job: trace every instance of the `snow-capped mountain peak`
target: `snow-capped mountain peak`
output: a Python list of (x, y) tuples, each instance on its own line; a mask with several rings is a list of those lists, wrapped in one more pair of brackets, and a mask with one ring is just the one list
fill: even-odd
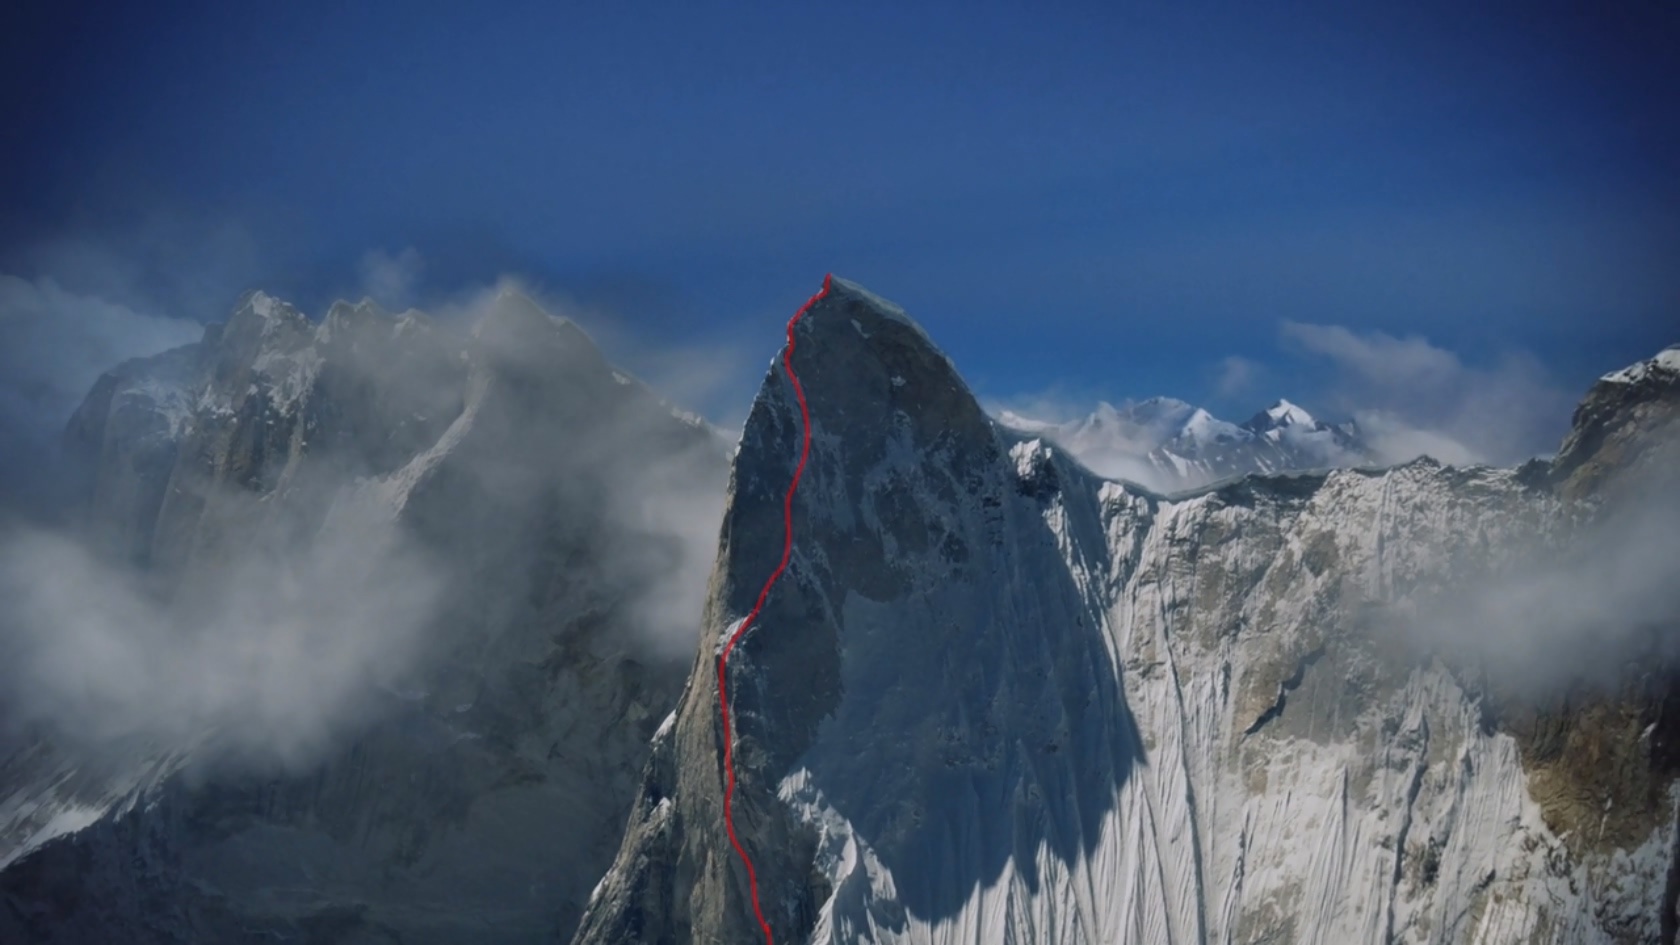
[(1280, 427), (1293, 426), (1311, 428), (1318, 426), (1318, 421), (1304, 409), (1285, 399), (1279, 399), (1274, 405), (1261, 413), (1267, 418), (1272, 426)]
[[(660, 728), (614, 867), (596, 888), (573, 944), (738, 941), (920, 945), (997, 942), (1091, 945), (1101, 942), (1653, 942), (1673, 906), (1673, 773), (1647, 777), (1645, 760), (1666, 729), (1633, 709), (1619, 729), (1491, 704), (1486, 686), (1396, 646), (1386, 613), (1417, 605), (1416, 588), (1446, 584), (1467, 559), (1540, 541), (1560, 506), (1515, 471), (1430, 464), (1247, 480), (1176, 497), (1155, 496), (1094, 476), (1043, 441), (988, 422), (944, 357), (861, 298), (827, 297), (808, 310), (788, 357), (805, 396), (774, 361), (742, 433), (697, 662), (673, 720)], [(1631, 752), (1621, 772), (1600, 780), (1598, 759), (1551, 761), (1534, 748), (1558, 729)], [(1246, 430), (1252, 462), (1281, 460), (1288, 444), (1334, 442), (1338, 429), (1293, 417), (1274, 440)], [(714, 647), (756, 605), (760, 615), (728, 664), (729, 729), (722, 729)], [(1060, 428), (1065, 438), (1130, 421), (1124, 406)], [(781, 581), (759, 596), (782, 544), (785, 510), (795, 532)], [(802, 419), (809, 424), (809, 461), (796, 492), (785, 491), (801, 452)], [(724, 828), (721, 768), (734, 773), (734, 826)], [(1211, 424), (1189, 407), (1174, 433)], [(751, 854), (758, 896), (731, 849)]]
[[(63, 752), (19, 726), (0, 763), (0, 942), (254, 942), (309, 937), (346, 941), (371, 928), (382, 941), (558, 942), (568, 935), (625, 819), (656, 723), (678, 696), (688, 655), (675, 645), (703, 594), (727, 473), (728, 441), (668, 408), (640, 383), (589, 361), (581, 330), (529, 308), (504, 310), (495, 345), (414, 311), (394, 318), (367, 304), (337, 303), (317, 324), (269, 294), (251, 293), (199, 343), (118, 366), (99, 379), (64, 432), (68, 465), (86, 488), (87, 531), (99, 550), (140, 570), (73, 571), (145, 586), (147, 593), (106, 597), (145, 648), (146, 665), (219, 665), (261, 691), (309, 691), (282, 720), (218, 685), (160, 697), (117, 751)], [(307, 647), (310, 663), (196, 656), (198, 645), (158, 631), (177, 624), (165, 601), (175, 593), (225, 617), (183, 618), (181, 637), (229, 638), (217, 652), (270, 654)], [(263, 759), (275, 730), (313, 747), (223, 781), (211, 754), (226, 740)], [(347, 909), (356, 917), (317, 936), (308, 924)], [(99, 908), (38, 909), (23, 902), (99, 903)], [(506, 355), (519, 340), (535, 338), (523, 361)], [(399, 553), (376, 537), (394, 523)], [(187, 689), (198, 681), (170, 674), (164, 686)], [(188, 762), (197, 769), (189, 786), (173, 775)], [(0, 575), (9, 596), (18, 571)]]
[(1601, 382), (1621, 384), (1633, 384), (1655, 375), (1671, 375), (1680, 376), (1680, 343), (1666, 348), (1653, 357), (1605, 375), (1601, 378)]
[(248, 295), (244, 305), (265, 320), (281, 317), (283, 310), (290, 307), (285, 302), (261, 290), (255, 290)]
[(1049, 439), (1099, 474), (1133, 482), (1164, 493), (1194, 488), (1215, 480), (1251, 472), (1268, 473), (1360, 464), (1369, 460), (1369, 453), (1352, 428), (1327, 425), (1293, 402), (1281, 399), (1242, 425), (1223, 420), (1204, 409), (1171, 397), (1153, 397), (1116, 406), (1101, 401), (1090, 415), (1064, 423), (1035, 420), (1010, 411), (999, 411), (996, 419), (1008, 428)]
[(229, 337), (245, 336), (255, 339), (267, 339), (277, 335), (289, 336), (309, 327), (309, 319), (293, 305), (262, 290), (252, 290), (242, 296), (226, 324), (225, 331)]
[(1193, 408), (1181, 427), (1177, 437), (1194, 443), (1199, 447), (1228, 442), (1238, 436), (1240, 432), (1236, 426), (1225, 421), (1219, 420), (1202, 408)]

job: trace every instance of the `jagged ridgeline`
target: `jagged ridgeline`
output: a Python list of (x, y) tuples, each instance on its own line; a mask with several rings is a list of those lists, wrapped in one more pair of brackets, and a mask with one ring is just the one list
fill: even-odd
[[(109, 703), (89, 707), (36, 672), (6, 695), (32, 724), (9, 736), (0, 776), (0, 941), (101, 943), (258, 942), (550, 942), (569, 939), (590, 889), (611, 862), (656, 725), (676, 699), (693, 646), (727, 473), (730, 442), (609, 365), (583, 332), (516, 293), (499, 294), (461, 325), (340, 302), (320, 321), (256, 292), (196, 345), (120, 366), (99, 380), (65, 433), (86, 488), (74, 607), (35, 596), (34, 663), (109, 656), (52, 648), (58, 634), (99, 617), (112, 628), (98, 643), (123, 656), (98, 683)], [(135, 587), (107, 613), (95, 605), (112, 591), (94, 582)]]
[(1171, 493), (1206, 486), (1220, 480), (1250, 473), (1282, 473), (1376, 464), (1381, 460), (1352, 421), (1334, 425), (1316, 419), (1300, 407), (1281, 399), (1240, 425), (1219, 420), (1204, 410), (1173, 398), (1155, 397), (1117, 407), (1104, 402), (1088, 417), (1064, 423), (1045, 423), (1002, 410), (997, 417), (1006, 426), (1060, 447), (1100, 474), (1136, 483), (1153, 490)]
[[(792, 562), (730, 660), (737, 825), (778, 943), (1637, 943), (1674, 941), (1680, 881), (1680, 691), (1675, 670), (1680, 350), (1608, 375), (1588, 393), (1556, 458), (1506, 470), (1436, 464), (1244, 478), (1170, 497), (1097, 476), (1042, 436), (988, 418), (948, 359), (901, 310), (838, 278), (795, 328), (793, 363), (808, 398), (813, 448), (794, 502)], [(257, 293), (195, 346), (118, 367), (98, 382), (65, 433), (86, 494), (76, 536), (34, 543), (76, 592), (7, 611), (61, 618), (34, 628), (25, 669), (94, 639), (122, 657), (93, 705), (50, 675), (8, 671), (0, 800), (0, 942), (699, 943), (761, 941), (742, 865), (724, 833), (716, 657), (780, 558), (784, 495), (800, 451), (801, 415), (779, 358), (772, 363), (736, 447), (608, 365), (582, 332), (514, 293), (490, 300), (468, 330), (363, 304), (335, 306), (320, 322)], [(1297, 463), (1265, 443), (1347, 446), (1283, 404), (1251, 422), (1242, 462)], [(287, 672), (249, 672), (231, 651)]]
[[(1680, 350), (1605, 377), (1588, 395), (1557, 458), (1513, 469), (1445, 467), (1426, 458), (1390, 469), (1247, 477), (1194, 494), (1166, 497), (1097, 477), (1037, 437), (990, 421), (951, 364), (901, 310), (838, 278), (796, 326), (792, 363), (808, 400), (813, 449), (792, 508), (793, 560), (730, 661), (738, 835), (755, 863), (764, 910), (778, 943), (1493, 943), (1673, 942), (1680, 877), (1675, 781), (1680, 771), (1680, 692), (1671, 642), (1679, 628), (1675, 445), (1680, 438)], [(715, 660), (781, 552), (782, 496), (799, 453), (802, 420), (787, 376), (774, 362), (753, 405), (735, 460), (700, 649), (678, 707), (659, 729), (617, 859), (594, 893), (575, 940), (578, 944), (761, 942), (744, 869), (724, 833), (722, 756)]]

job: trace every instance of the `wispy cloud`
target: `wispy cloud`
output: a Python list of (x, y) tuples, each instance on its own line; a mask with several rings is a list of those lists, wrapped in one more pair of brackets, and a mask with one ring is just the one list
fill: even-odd
[[(471, 434), (451, 447), (448, 474), (422, 513), (425, 530), (397, 514), (352, 457), (294, 455), (310, 497), (277, 502), (233, 488), (215, 490), (193, 527), (216, 537), (218, 553), (196, 560), (178, 584), (113, 557), (75, 531), (0, 522), (0, 718), (43, 724), (63, 742), (99, 750), (115, 741), (140, 740), (167, 750), (218, 742), (211, 755), (291, 765), (306, 763), (361, 729), (462, 633), (551, 633), (589, 613), (614, 613), (621, 633), (609, 642), (662, 662), (691, 655), (722, 516), (727, 445), (711, 436), (680, 436), (681, 427), (659, 409), (623, 409), (628, 390), (610, 379), (595, 387), (553, 369), (540, 350), (524, 350), (516, 325), (511, 355), (538, 358), (528, 375), (510, 373), (467, 389), (500, 391), (473, 412)], [(31, 318), (5, 323), (30, 338), (40, 365), (33, 377), (72, 404), (117, 356), (198, 336), (197, 324), (150, 320), (118, 305), (95, 309), (98, 316), (65, 323), (39, 302), (90, 304), (55, 288), (9, 277), (1, 286), (32, 301)], [(395, 361), (377, 351), (353, 351), (334, 368), (366, 375), (342, 391), (376, 388), (400, 404), (438, 395), (447, 404), (465, 383), (455, 356), (439, 358), (438, 376), (427, 376), (429, 359)], [(499, 292), (474, 291), (443, 312), (449, 331), (462, 330), (486, 315)], [(483, 626), (441, 615), (474, 593), (494, 601), (476, 611), (508, 623)], [(580, 594), (539, 615), (513, 606), (562, 585)], [(103, 349), (75, 331), (47, 332), (63, 324), (105, 326), (122, 351)], [(481, 569), (486, 547), (532, 566)], [(528, 383), (547, 393), (535, 398), (512, 393)], [(17, 455), (15, 440), (0, 442), (0, 455)], [(486, 365), (497, 357), (480, 338)]]
[(47, 726), (59, 745), (99, 753), (117, 744), (137, 741), (170, 752), (213, 743), (216, 757), (285, 764), (304, 764), (378, 708), (382, 684), (395, 687), (415, 665), (442, 586), (436, 568), (389, 520), (370, 507), (339, 507), (303, 556), (272, 556), (249, 549), (235, 551), (195, 583), (196, 593), (173, 598), (159, 593), (144, 574), (106, 560), (66, 533), (29, 529), (10, 530), (0, 542), (0, 645), (8, 716)]
[(1230, 400), (1253, 395), (1261, 377), (1265, 373), (1263, 365), (1252, 359), (1236, 355), (1230, 355), (1220, 360), (1216, 365), (1214, 371), (1214, 392), (1218, 398)]
[[(535, 424), (515, 454), (469, 459), (465, 468), (492, 481), (509, 460), (600, 488), (599, 505), (590, 511), (604, 515), (608, 528), (594, 555), (601, 574), (634, 586), (628, 597), (633, 639), (661, 659), (687, 657), (692, 653), (700, 610), (716, 552), (723, 515), (727, 477), (727, 434), (698, 436), (680, 446), (672, 441), (672, 419), (662, 408), (612, 411), (612, 423), (594, 427), (585, 442), (541, 436), (542, 427)], [(463, 293), (443, 308), (445, 321), (473, 324), (511, 295), (530, 299), (550, 316), (567, 319), (582, 327), (613, 364), (621, 363), (626, 352), (641, 365), (654, 367), (653, 377), (637, 377), (657, 397), (679, 412), (741, 362), (734, 348), (719, 347), (701, 364), (688, 364), (689, 350), (638, 345), (608, 313), (582, 309), (564, 295), (544, 292), (518, 277), (505, 276), (491, 286)], [(569, 404), (565, 410), (602, 409), (608, 405)]]
[(8, 248), (0, 262), (0, 509), (38, 508), (54, 490), (49, 468), (62, 426), (99, 375), (127, 358), (148, 355), (198, 339), (204, 323), (224, 316), (241, 292), (256, 285), (259, 251), (249, 231), (238, 223), (172, 211), (154, 210), (96, 231), (68, 229)]
[[(1094, 397), (1087, 399), (1058, 387), (1032, 394), (1024, 394), (1003, 398), (982, 398), (984, 409), (1006, 426), (1031, 435), (1043, 435), (1099, 475), (1135, 483), (1164, 492), (1183, 487), (1183, 481), (1153, 465), (1147, 457), (1170, 434), (1160, 427), (1136, 422), (1116, 412), (1113, 406)], [(1087, 428), (1083, 421), (1101, 418), (1101, 425)]]
[(399, 311), (408, 307), (417, 300), (416, 293), (423, 268), (421, 254), (411, 246), (393, 254), (379, 249), (371, 250), (363, 256), (358, 266), (362, 293), (389, 310)]
[(96, 297), (153, 315), (201, 322), (223, 317), (239, 293), (254, 287), (266, 268), (261, 249), (247, 227), (227, 219), (207, 219), (178, 212), (154, 210), (130, 225), (115, 226), (96, 232), (68, 232), (51, 235), (7, 255), (3, 268), (27, 279), (50, 278), (72, 293)]
[(59, 431), (100, 374), (128, 358), (151, 354), (197, 340), (203, 329), (198, 322), (144, 313), (121, 303), (67, 289), (50, 275), (29, 279), (0, 272), (0, 508), (38, 501), (55, 454)]
[(1680, 638), (1671, 632), (1680, 609), (1680, 562), (1676, 536), (1680, 534), (1680, 502), (1667, 472), (1680, 457), (1680, 449), (1669, 443), (1665, 458), (1634, 479), (1621, 482), (1610, 507), (1543, 540), (1508, 542), (1499, 551), (1506, 561), (1465, 579), (1444, 594), (1419, 602), (1405, 624), (1412, 639), (1426, 648), (1485, 670), (1501, 689), (1517, 694), (1541, 693), (1577, 683), (1612, 683), (1626, 673), (1628, 663), (1680, 659)]
[(1400, 462), (1426, 453), (1444, 462), (1509, 464), (1554, 450), (1565, 429), (1574, 397), (1560, 387), (1536, 358), (1522, 351), (1508, 351), (1487, 367), (1466, 364), (1459, 356), (1418, 336), (1399, 337), (1376, 331), (1357, 331), (1341, 326), (1284, 321), (1281, 335), (1303, 353), (1329, 361), (1335, 370), (1335, 381), (1327, 397), (1333, 407), (1355, 418), (1373, 448), (1385, 461)]
[(448, 323), (469, 324), (499, 293), (515, 292), (533, 299), (549, 314), (566, 319), (582, 327), (608, 358), (673, 405), (696, 414), (728, 433), (738, 432), (746, 417), (765, 362), (774, 350), (774, 334), (770, 348), (764, 348), (762, 336), (749, 343), (733, 337), (686, 338), (678, 343), (652, 336), (637, 327), (635, 313), (582, 303), (565, 290), (549, 287), (517, 274), (504, 274), (491, 283), (461, 287), (429, 302), (426, 309)]
[(1045, 424), (1064, 424), (1089, 416), (1103, 400), (1098, 395), (1070, 388), (1067, 384), (1055, 384), (1041, 390), (1015, 393), (1003, 396), (979, 395), (983, 406), (993, 416), (1008, 415), (1015, 419)]
[(143, 313), (120, 303), (67, 290), (51, 277), (30, 280), (0, 273), (0, 411), (20, 421), (61, 425), (100, 374), (126, 358), (153, 353), (196, 340), (203, 332), (197, 322)]

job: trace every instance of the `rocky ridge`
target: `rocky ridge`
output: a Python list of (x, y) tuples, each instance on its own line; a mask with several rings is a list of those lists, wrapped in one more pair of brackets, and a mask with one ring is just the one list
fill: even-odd
[[(1673, 438), (1676, 383), (1661, 365), (1594, 387), (1558, 460), (1513, 470), (1447, 467), (1426, 458), (1396, 467), (1248, 477), (1174, 497), (1099, 478), (1046, 441), (990, 421), (948, 361), (899, 309), (840, 279), (797, 326), (793, 361), (810, 403), (813, 450), (792, 511), (796, 546), (789, 568), (730, 661), (738, 833), (753, 858), (777, 943), (1432, 942), (1673, 942), (1680, 861), (1675, 805), (1676, 675), (1665, 651), (1630, 660), (1638, 670), (1541, 698), (1434, 645), (1443, 600), (1518, 572), (1529, 549), (1562, 548), (1597, 519), (1638, 456)], [(787, 380), (774, 364), (754, 405), (736, 458), (700, 651), (677, 709), (660, 728), (614, 865), (592, 894), (576, 943), (758, 941), (743, 870), (723, 834), (715, 658), (780, 551), (780, 500), (798, 451), (799, 417)], [(1673, 486), (1673, 464), (1651, 463), (1660, 485)]]
[(57, 752), (49, 738), (11, 746), (4, 761), (6, 866), (0, 877), (0, 939), (8, 942), (549, 941), (569, 935), (591, 885), (609, 862), (653, 730), (683, 681), (671, 644), (650, 640), (650, 588), (665, 587), (684, 564), (681, 544), (656, 502), (642, 504), (651, 475), (681, 474), (697, 496), (721, 496), (729, 444), (609, 365), (582, 331), (514, 292), (496, 297), (467, 335), (415, 311), (392, 317), (371, 303), (335, 305), (318, 324), (274, 297), (253, 292), (197, 345), (120, 367), (101, 379), (70, 423), (65, 444), (87, 474), (83, 527), (112, 562), (141, 574), (172, 604), (214, 599), (230, 581), (276, 580), (319, 556), (332, 529), (384, 522), (432, 566), (433, 588), (413, 664), (359, 695), (354, 718), (304, 757), (255, 765), (226, 761), (213, 725), (199, 744), (134, 746), (133, 754)]

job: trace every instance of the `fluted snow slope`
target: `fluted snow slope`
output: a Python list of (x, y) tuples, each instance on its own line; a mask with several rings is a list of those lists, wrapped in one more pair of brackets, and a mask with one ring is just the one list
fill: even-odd
[[(729, 664), (737, 775), (735, 814), (777, 942), (1063, 945), (1126, 942), (1652, 942), (1672, 935), (1677, 867), (1673, 746), (1680, 737), (1669, 674), (1636, 693), (1583, 694), (1571, 707), (1497, 696), (1506, 684), (1434, 655), (1425, 627), (1432, 603), (1517, 565), (1521, 550), (1558, 544), (1583, 513), (1567, 499), (1570, 469), (1453, 469), (1425, 459), (1389, 470), (1252, 478), (1173, 500), (1101, 479), (1040, 441), (990, 422), (946, 359), (900, 310), (839, 278), (796, 327), (793, 364), (809, 401), (813, 452), (793, 506), (793, 561)], [(576, 943), (760, 941), (742, 867), (724, 836), (716, 657), (781, 552), (781, 501), (799, 449), (800, 415), (779, 362), (773, 363), (747, 423), (735, 464), (703, 644), (679, 707), (660, 731), (614, 867), (596, 888)], [(1670, 418), (1677, 398), (1664, 387), (1640, 402)]]

